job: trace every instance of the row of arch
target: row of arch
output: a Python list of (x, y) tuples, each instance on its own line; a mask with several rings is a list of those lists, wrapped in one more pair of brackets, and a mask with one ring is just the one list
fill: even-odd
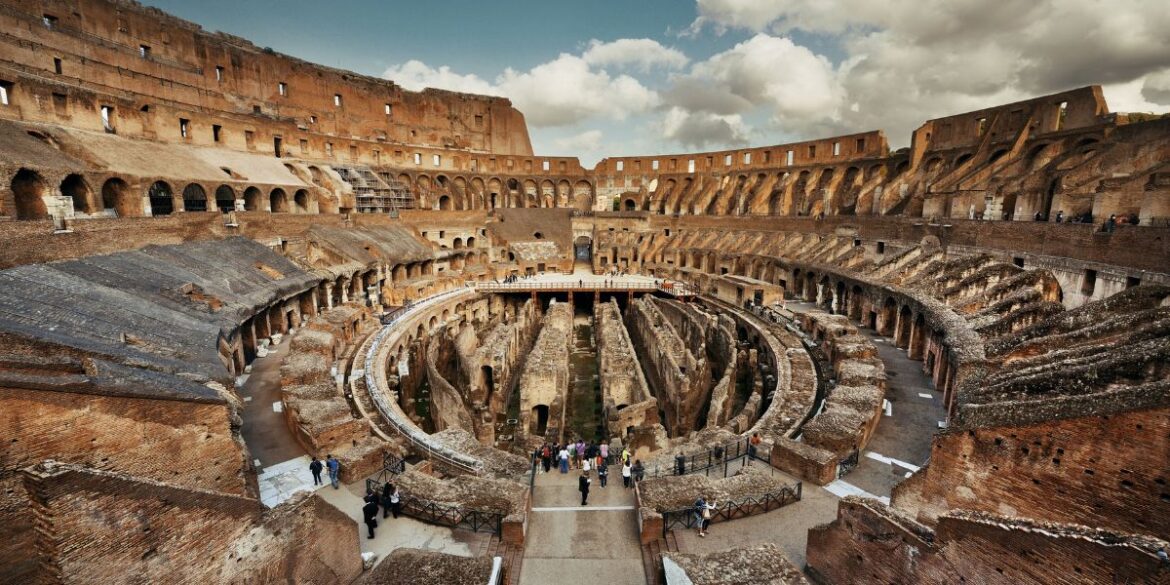
[(643, 201), (641, 196), (626, 195), (619, 204), (622, 210), (638, 209), (671, 215), (815, 215), (822, 212), (840, 215), (864, 214), (873, 200), (861, 201), (863, 193), (872, 196), (877, 186), (906, 172), (910, 164), (904, 160), (890, 168), (888, 163), (875, 163), (867, 166), (853, 165), (844, 168), (832, 167), (794, 171), (761, 172), (753, 175), (742, 174), (711, 178), (688, 176), (663, 178)]
[(411, 188), (416, 197), (416, 205), (424, 209), (447, 210), (491, 210), (501, 208), (574, 208), (584, 210), (591, 209), (595, 194), (593, 184), (584, 179), (571, 180), (565, 177), (558, 180), (525, 178), (473, 177), (438, 175), (400, 173), (395, 177), (390, 177), (389, 173), (383, 173), (383, 178), (391, 178)]
[[(211, 193), (200, 183), (188, 183), (179, 192), (166, 180), (156, 180), (147, 187), (143, 197), (127, 181), (119, 177), (108, 177), (97, 191), (91, 188), (89, 181), (83, 174), (74, 173), (66, 176), (59, 185), (58, 192), (71, 201), (74, 212), (87, 215), (112, 215), (117, 217), (164, 216), (178, 211), (195, 212), (218, 211), (224, 213), (238, 210), (249, 211), (269, 211), (275, 213), (320, 213), (321, 209), (317, 198), (309, 189), (296, 189), (291, 194), (282, 187), (272, 188), (266, 193), (256, 186), (248, 186), (240, 193), (235, 186), (220, 183)], [(9, 184), (13, 199), (12, 215), (19, 220), (36, 220), (47, 219), (51, 216), (49, 198), (55, 195), (42, 173), (26, 168), (20, 168), (13, 176)]]

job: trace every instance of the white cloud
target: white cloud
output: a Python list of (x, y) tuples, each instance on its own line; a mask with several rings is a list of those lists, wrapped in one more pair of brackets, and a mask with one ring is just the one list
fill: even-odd
[[(1170, 68), (1170, 13), (1163, 0), (1130, 0), (1123, 2), (1084, 0), (917, 0), (697, 0), (698, 15), (690, 31), (740, 29), (782, 36), (797, 30), (837, 44), (845, 57), (836, 66), (835, 82), (840, 93), (837, 112), (801, 126), (843, 132), (883, 128), (895, 146), (906, 143), (910, 131), (926, 119), (1093, 84), (1103, 84), (1112, 107), (1119, 110), (1143, 108), (1158, 103), (1170, 105), (1170, 73), (1152, 75)], [(758, 105), (769, 101), (751, 97), (751, 104)], [(668, 92), (671, 103), (683, 103)]]
[(701, 149), (708, 146), (723, 147), (735, 147), (747, 145), (750, 129), (738, 114), (721, 115), (704, 112), (691, 112), (679, 107), (672, 107), (665, 114), (662, 126), (662, 133), (665, 138), (688, 148)]
[(592, 117), (624, 120), (631, 114), (644, 112), (658, 105), (660, 96), (632, 77), (624, 74), (612, 76), (605, 70), (595, 70), (581, 57), (562, 53), (557, 59), (537, 66), (526, 73), (508, 69), (497, 79), (498, 87), (525, 115), (530, 124), (541, 127), (570, 125)]
[(590, 65), (603, 67), (608, 65), (619, 66), (638, 66), (643, 72), (659, 66), (670, 69), (678, 69), (686, 66), (689, 60), (682, 52), (674, 48), (666, 47), (651, 39), (621, 39), (606, 43), (595, 39), (590, 41), (588, 48), (581, 57)]
[(392, 80), (407, 90), (418, 91), (430, 87), (460, 92), (493, 95), (501, 95), (498, 89), (486, 81), (472, 74), (462, 75), (451, 71), (448, 66), (433, 68), (418, 60), (411, 60), (401, 65), (388, 68), (383, 74), (384, 78)]
[[(529, 124), (535, 127), (552, 127), (572, 125), (592, 118), (623, 120), (633, 114), (641, 113), (656, 107), (660, 101), (659, 95), (628, 74), (612, 75), (603, 68), (594, 68), (584, 57), (562, 53), (557, 58), (526, 71), (506, 69), (492, 84), (473, 74), (458, 74), (445, 65), (435, 68), (415, 59), (388, 69), (382, 75), (407, 89), (416, 91), (429, 87), (465, 92), (508, 97), (524, 113)], [(616, 59), (617, 53), (604, 48), (596, 59)]]
[(602, 145), (603, 132), (595, 129), (586, 131), (573, 135), (554, 139), (553, 143), (559, 151), (571, 153), (588, 152), (599, 151)]

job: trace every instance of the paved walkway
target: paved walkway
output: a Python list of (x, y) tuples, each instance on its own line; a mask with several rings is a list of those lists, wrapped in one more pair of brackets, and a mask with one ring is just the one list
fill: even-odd
[(579, 471), (564, 475), (554, 471), (548, 474), (538, 474), (526, 542), (521, 585), (590, 585), (601, 583), (608, 585), (644, 585), (645, 579), (642, 563), (633, 491), (622, 488), (620, 476), (605, 488), (600, 488), (595, 472), (587, 506), (581, 506), (578, 485)]
[[(905, 350), (896, 348), (890, 339), (880, 336), (876, 332), (853, 323), (877, 348), (888, 377), (886, 396), (888, 407), (866, 449), (862, 453), (857, 467), (844, 478), (825, 487), (838, 496), (855, 495), (874, 497), (887, 502), (894, 486), (908, 477), (929, 459), (932, 437), (937, 430), (939, 421), (945, 420), (945, 410), (942, 405), (942, 394), (932, 388), (930, 379), (923, 371), (922, 362), (909, 359)], [(815, 307), (810, 303), (788, 302), (786, 308), (795, 313), (802, 313)]]

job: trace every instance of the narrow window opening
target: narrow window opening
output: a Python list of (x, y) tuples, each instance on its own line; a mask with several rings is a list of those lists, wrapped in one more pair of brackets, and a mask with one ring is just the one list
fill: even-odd
[(433, 156), (433, 167), (437, 167), (441, 166), (441, 155), (435, 154)]
[(731, 166), (732, 162), (732, 156), (731, 154), (727, 154), (724, 158), (724, 165), (727, 166)]
[(179, 122), (180, 132), (182, 138), (189, 138), (190, 120), (180, 118)]
[(334, 104), (337, 108), (342, 106), (342, 98), (341, 94), (335, 94), (334, 97)]
[(350, 145), (349, 150), (349, 155), (352, 160), (357, 160), (359, 157), (359, 151), (357, 145)]
[(865, 151), (866, 142), (864, 138), (856, 138), (855, 150), (857, 153), (861, 153)]
[(245, 130), (245, 138), (246, 146), (250, 149), (254, 148), (254, 141), (255, 135), (254, 131), (249, 130)]
[(620, 172), (624, 170), (624, 161), (616, 161), (615, 166), (615, 170), (619, 172)]
[(1024, 268), (1025, 264), (1025, 261), (1023, 257), (1014, 257), (1013, 261), (1014, 265), (1020, 268)]
[(1126, 289), (1138, 286), (1141, 284), (1141, 278), (1139, 277), (1128, 276), (1126, 279)]
[(543, 161), (542, 162), (542, 170), (546, 172), (550, 171), (551, 165), (550, 166), (550, 161), (546, 160), (545, 160)]
[(474, 116), (475, 125), (478, 127), (482, 127), (484, 123), (484, 117), (482, 114), (478, 114)]
[(691, 159), (689, 160), (688, 161), (688, 173), (694, 173), (695, 171), (695, 160)]
[(278, 92), (280, 96), (287, 97), (288, 95), (288, 85), (284, 82), (278, 82)]
[(113, 106), (103, 105), (101, 107), (101, 117), (104, 128), (106, 132), (113, 133), (114, 131), (113, 119), (114, 115)]
[(878, 241), (877, 244), (876, 249), (878, 254), (884, 254), (885, 250), (885, 242)]
[(416, 166), (421, 164), (421, 154), (419, 153), (414, 153), (413, 156), (413, 161)]
[(50, 14), (43, 14), (42, 18), (42, 22), (45, 27), (49, 29), (54, 29), (59, 19), (55, 16)]
[(282, 136), (274, 136), (273, 140), (275, 156), (277, 158), (282, 158)]
[(392, 104), (388, 103), (387, 103), (385, 104), (384, 105), (384, 111), (386, 116), (392, 116)]
[(54, 63), (54, 67), (55, 73), (59, 75), (63, 73), (63, 63), (61, 58), (55, 58), (53, 59)]
[(10, 82), (4, 81), (0, 81), (0, 105), (5, 106), (10, 106), (11, 94), (14, 85)]
[(1065, 122), (1067, 114), (1067, 107), (1068, 103), (1066, 102), (1060, 102), (1058, 106), (1059, 108), (1058, 112), (1057, 127), (1058, 131), (1063, 129)]
[(223, 79), (224, 69), (222, 66), (215, 66), (215, 76), (217, 82), (222, 82)]
[(659, 170), (659, 161), (657, 160), (652, 160), (651, 162), (651, 166), (652, 170), (656, 171)]
[(303, 155), (308, 153), (309, 143), (307, 139), (299, 139), (299, 145), (300, 151)]
[(790, 166), (794, 164), (794, 151), (789, 149), (786, 153), (786, 163), (785, 161), (786, 166)]
[(222, 126), (218, 125), (213, 125), (212, 127), (213, 137), (213, 141), (217, 143), (221, 141), (222, 131)]
[(751, 164), (752, 158), (752, 153), (748, 152), (743, 154), (743, 164)]
[(839, 142), (834, 142), (832, 146), (832, 155), (835, 156), (840, 156), (840, 151), (841, 151)]
[(146, 59), (150, 58), (151, 54), (151, 47), (147, 45), (139, 45), (139, 51), (140, 57)]
[(327, 157), (332, 157), (333, 155), (333, 143), (329, 142), (325, 142), (325, 152)]
[(815, 159), (816, 155), (816, 145), (809, 145), (808, 148), (808, 158), (811, 159)]

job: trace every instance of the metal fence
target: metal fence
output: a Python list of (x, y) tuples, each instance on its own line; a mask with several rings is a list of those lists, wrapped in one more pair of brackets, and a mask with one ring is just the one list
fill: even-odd
[[(502, 523), (504, 515), (500, 513), (446, 505), (412, 495), (400, 495), (401, 514), (427, 523), (479, 532), (489, 532), (498, 536), (502, 535)], [(380, 495), (385, 483), (374, 478), (366, 479), (367, 490)]]
[[(798, 482), (794, 485), (785, 486), (777, 490), (757, 496), (748, 496), (739, 500), (716, 503), (716, 507), (711, 510), (710, 523), (731, 520), (768, 512), (802, 500), (802, 482)], [(677, 527), (688, 528), (696, 528), (701, 520), (697, 510), (693, 507), (663, 512), (663, 538), (672, 529)]]
[(745, 438), (740, 440), (715, 447), (705, 452), (691, 455), (679, 456), (669, 465), (647, 467), (644, 472), (645, 477), (656, 477), (702, 473), (707, 473), (711, 468), (721, 467), (724, 479), (736, 470), (747, 465), (752, 458), (771, 464), (767, 459), (761, 458), (750, 443), (750, 439)]
[(616, 277), (608, 282), (587, 281), (579, 280), (575, 282), (569, 280), (554, 282), (531, 282), (523, 280), (509, 283), (481, 282), (474, 283), (474, 287), (477, 292), (513, 292), (562, 291), (619, 292), (661, 292), (677, 296), (692, 296), (698, 293), (689, 286), (677, 281), (643, 282), (621, 282), (620, 277)]

